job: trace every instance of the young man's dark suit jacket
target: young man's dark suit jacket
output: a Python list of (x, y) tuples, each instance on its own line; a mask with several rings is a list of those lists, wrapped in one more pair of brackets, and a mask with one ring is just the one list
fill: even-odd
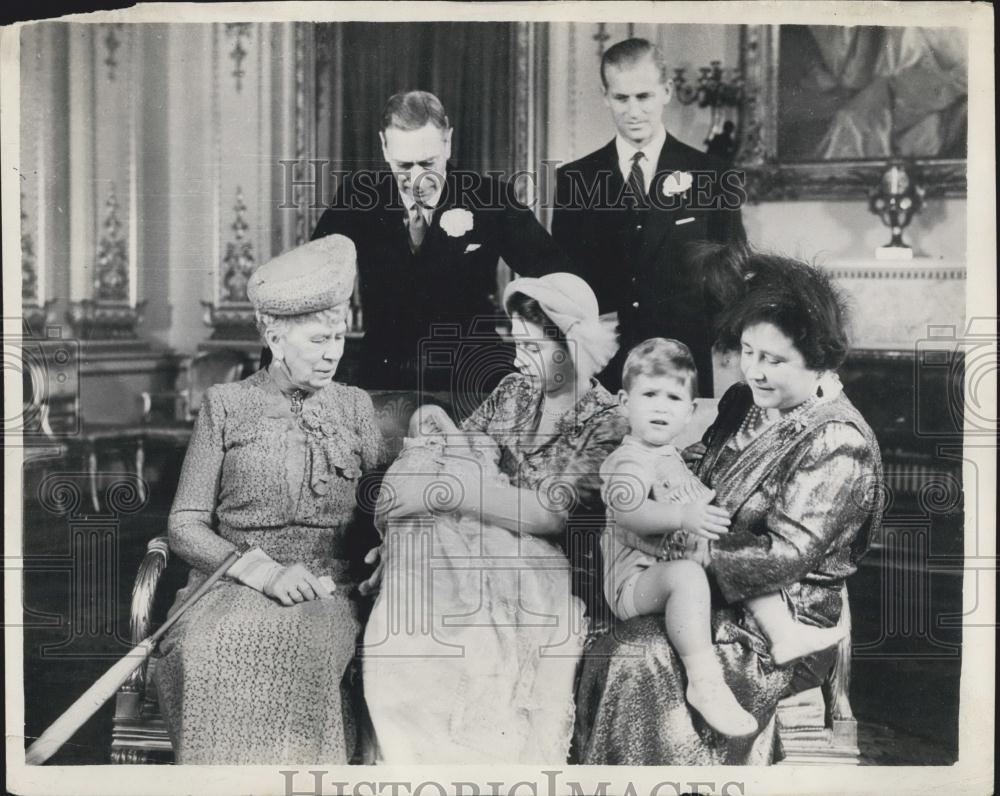
[[(361, 386), (369, 388), (438, 390), (481, 394), (488, 391), (512, 369), (513, 347), (501, 344), (494, 327), (501, 318), (495, 305), (497, 263), (500, 256), (520, 276), (536, 276), (569, 269), (565, 255), (527, 207), (518, 202), (507, 182), (449, 168), (443, 192), (418, 252), (411, 252), (403, 204), (395, 181), (388, 170), (368, 184), (344, 185), (334, 206), (323, 212), (312, 239), (335, 233), (346, 235), (356, 243), (365, 332), (361, 354)], [(473, 227), (462, 235), (452, 236), (441, 226), (441, 218), (452, 209), (466, 209), (472, 214)]]
[[(622, 364), (630, 347), (651, 336), (678, 338), (690, 347), (698, 367), (702, 395), (712, 395), (711, 347), (714, 339), (711, 303), (707, 300), (699, 273), (685, 257), (686, 244), (696, 241), (726, 242), (746, 239), (740, 213), (743, 186), (737, 174), (718, 161), (667, 134), (644, 207), (631, 211), (623, 207), (626, 185), (619, 167), (615, 141), (557, 170), (556, 204), (551, 233), (568, 254), (576, 272), (594, 288), (602, 313), (618, 311), (621, 334), (621, 350), (599, 378), (613, 392), (620, 386)], [(666, 177), (675, 171), (688, 172), (705, 183), (701, 195), (697, 196), (698, 182), (681, 198), (668, 199), (662, 191)]]

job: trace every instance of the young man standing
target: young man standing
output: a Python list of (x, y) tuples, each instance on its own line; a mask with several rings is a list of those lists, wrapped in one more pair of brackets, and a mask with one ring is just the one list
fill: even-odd
[(686, 256), (688, 244), (699, 241), (726, 242), (746, 239), (739, 210), (743, 199), (741, 176), (707, 155), (675, 139), (666, 131), (662, 117), (672, 93), (662, 53), (646, 39), (633, 38), (612, 46), (602, 56), (601, 73), (605, 101), (617, 131), (615, 138), (602, 148), (559, 169), (552, 232), (569, 257), (575, 271), (594, 288), (602, 313), (617, 312), (621, 334), (620, 353), (598, 378), (612, 391), (619, 389), (623, 357), (636, 343), (651, 337), (677, 338), (690, 347), (700, 374), (700, 394), (712, 395), (712, 309), (696, 267)]

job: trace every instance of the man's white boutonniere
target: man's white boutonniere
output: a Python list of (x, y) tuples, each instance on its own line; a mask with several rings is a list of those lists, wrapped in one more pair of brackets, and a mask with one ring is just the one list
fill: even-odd
[(442, 214), (440, 221), (440, 225), (447, 235), (451, 237), (461, 237), (473, 229), (474, 223), (473, 214), (468, 210), (460, 208), (453, 208)]
[(693, 183), (693, 176), (688, 172), (675, 171), (667, 176), (663, 184), (662, 189), (664, 196), (670, 196), (683, 194), (690, 190)]

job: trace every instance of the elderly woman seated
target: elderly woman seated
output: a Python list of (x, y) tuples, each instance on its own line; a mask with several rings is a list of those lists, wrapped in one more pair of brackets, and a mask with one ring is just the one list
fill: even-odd
[(332, 236), (298, 247), (256, 270), (247, 288), (265, 341), (274, 356), (269, 367), (240, 382), (214, 386), (205, 394), (169, 519), (170, 548), (193, 566), (187, 587), (178, 594), (178, 605), (238, 546), (249, 549), (218, 584), (196, 603), (164, 638), (155, 677), (178, 763), (186, 764), (270, 764), (345, 763), (351, 758), (355, 723), (340, 684), (352, 657), (360, 627), (352, 601), (345, 548), (356, 516), (356, 486), (363, 472), (376, 466), (381, 446), (371, 401), (364, 391), (332, 382), (344, 346), (346, 305), (354, 286), (355, 246), (344, 236)]

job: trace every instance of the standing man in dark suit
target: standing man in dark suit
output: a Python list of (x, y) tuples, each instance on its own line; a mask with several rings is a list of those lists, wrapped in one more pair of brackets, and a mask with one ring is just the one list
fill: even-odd
[(351, 174), (338, 194), (336, 204), (323, 213), (312, 238), (340, 232), (356, 244), (365, 333), (361, 353), (361, 379), (363, 387), (429, 391), (452, 391), (454, 395), (487, 393), (513, 366), (513, 348), (502, 343), (495, 330), (499, 318), (494, 300), (499, 256), (519, 275), (535, 276), (570, 269), (562, 251), (526, 206), (517, 200), (510, 182), (455, 169), (450, 164), (452, 129), (439, 98), (425, 91), (411, 91), (391, 96), (382, 114), (380, 139), (390, 172)]
[(713, 310), (694, 262), (685, 256), (690, 242), (703, 241), (723, 242), (746, 239), (739, 210), (744, 197), (741, 176), (720, 162), (668, 135), (661, 117), (672, 93), (662, 53), (647, 40), (634, 38), (613, 45), (603, 55), (600, 69), (605, 101), (617, 129), (617, 136), (603, 148), (558, 169), (552, 233), (571, 259), (574, 270), (594, 288), (602, 313), (618, 312), (622, 348), (599, 378), (611, 391), (619, 388), (623, 361), (632, 345), (654, 335), (675, 338), (689, 345), (698, 368), (701, 395), (712, 395)]

